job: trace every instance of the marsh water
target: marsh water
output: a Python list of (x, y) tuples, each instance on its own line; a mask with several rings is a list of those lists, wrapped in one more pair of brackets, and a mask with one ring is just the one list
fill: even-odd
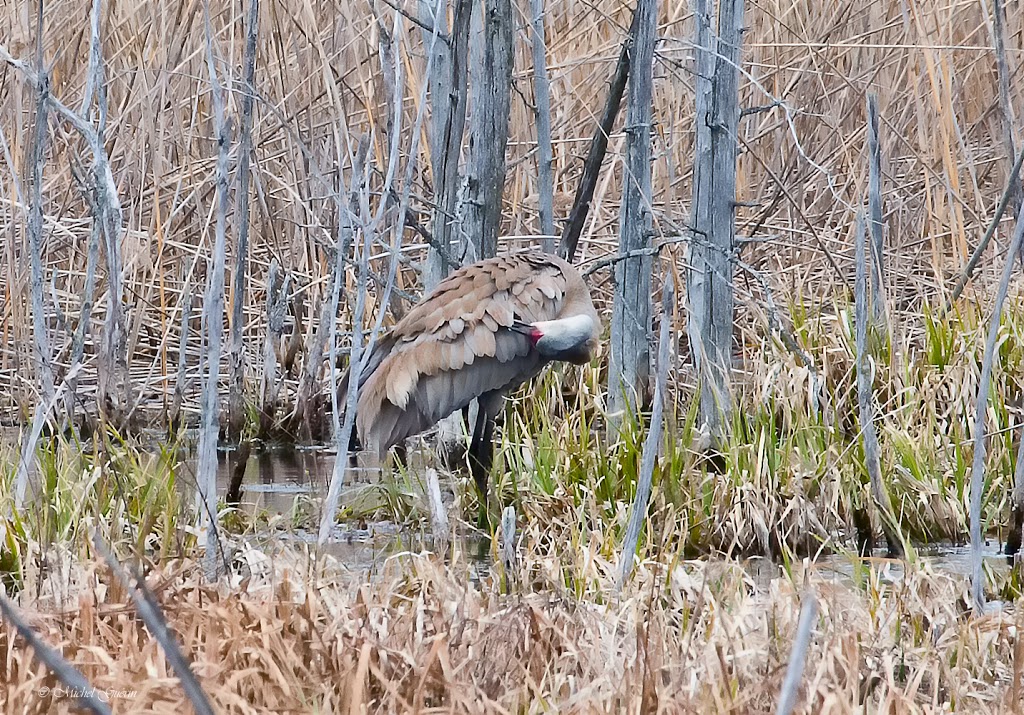
[[(335, 454), (325, 449), (288, 447), (249, 456), (245, 467), (243, 486), (243, 507), (269, 514), (290, 515), (324, 495), (334, 468)], [(411, 532), (390, 521), (375, 521), (356, 517), (338, 528), (329, 552), (355, 570), (372, 570), (391, 555), (403, 551), (418, 551), (428, 546), (428, 539), (423, 532)], [(381, 471), (361, 455), (358, 466), (347, 467), (340, 505), (354, 515), (371, 511), (381, 500)], [(921, 562), (933, 570), (955, 576), (970, 577), (970, 548), (965, 545), (942, 543), (916, 547)], [(831, 554), (818, 557), (811, 567), (818, 576), (846, 581), (855, 578), (855, 559), (843, 554)], [(747, 558), (741, 563), (754, 584), (766, 584), (779, 576), (781, 565), (766, 558)], [(990, 538), (982, 548), (986, 567), (998, 574), (1009, 569), (1008, 559), (1001, 555), (998, 541)], [(482, 537), (469, 535), (465, 550), (468, 558), (486, 571), (491, 553)], [(222, 494), (227, 492), (233, 472), (234, 458), (230, 452), (221, 452), (218, 473), (218, 490)], [(878, 551), (873, 560), (885, 579), (898, 580), (903, 574), (902, 562), (884, 559), (884, 551)], [(421, 480), (410, 478), (392, 488), (424, 501)], [(426, 459), (425, 455), (410, 453), (411, 466)], [(308, 534), (297, 532), (296, 539), (313, 538)]]
[[(368, 455), (357, 455), (357, 464), (347, 466), (339, 503), (347, 516), (338, 526), (327, 551), (352, 570), (372, 574), (389, 557), (403, 551), (419, 552), (430, 545), (429, 535), (418, 529), (410, 529), (392, 521), (373, 518), (387, 497), (414, 503), (425, 509), (424, 483), (415, 475), (422, 474), (429, 455), (410, 451), (408, 477), (385, 477)], [(318, 500), (325, 495), (335, 465), (335, 452), (321, 447), (282, 446), (251, 453), (242, 470), (242, 509), (271, 521), (282, 517), (286, 523), (314, 523), (307, 516), (318, 514)], [(919, 560), (933, 570), (955, 576), (970, 577), (971, 570), (969, 546), (958, 544), (942, 543), (916, 547)], [(841, 553), (819, 556), (811, 566), (819, 577), (847, 580), (854, 579), (857, 560)], [(489, 567), (491, 550), (485, 538), (471, 533), (464, 536), (464, 556), (475, 564), (473, 569), (485, 574)], [(768, 558), (743, 559), (743, 568), (754, 583), (765, 585), (779, 575), (780, 565)], [(218, 454), (217, 490), (221, 497), (227, 493), (236, 470), (237, 452), (222, 449)], [(1000, 553), (1001, 543), (990, 537), (982, 547), (986, 568), (999, 575), (1009, 569), (1008, 559)], [(195, 454), (183, 454), (177, 476), (179, 487), (191, 497), (195, 484)], [(902, 562), (884, 559), (881, 550), (874, 559), (883, 577), (898, 580), (902, 575)], [(283, 530), (298, 542), (315, 540), (315, 534), (294, 528)], [(16, 430), (0, 428), (0, 442), (16, 446), (19, 437)], [(453, 485), (442, 483), (442, 494), (447, 490), (449, 502)]]

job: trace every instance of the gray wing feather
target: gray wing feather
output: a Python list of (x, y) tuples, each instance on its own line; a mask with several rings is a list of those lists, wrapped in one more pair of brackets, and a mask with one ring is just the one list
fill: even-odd
[(421, 377), (405, 410), (386, 402), (374, 427), (374, 440), (382, 452), (409, 436), (422, 432), (440, 420), (468, 405), (475, 397), (490, 392), (504, 392), (521, 384), (536, 375), (546, 362), (536, 351), (531, 351), (528, 338), (503, 330), (495, 335), (496, 353), (494, 357), (476, 356), (472, 363), (457, 370), (444, 370), (434, 375)]

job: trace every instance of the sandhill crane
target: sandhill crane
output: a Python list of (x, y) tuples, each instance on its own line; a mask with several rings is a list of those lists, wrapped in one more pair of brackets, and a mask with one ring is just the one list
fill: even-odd
[(474, 398), (478, 400), (478, 412), (469, 449), (471, 472), (484, 502), (492, 457), (493, 422), (502, 406), (505, 393), (537, 375), (552, 360), (586, 365), (596, 348), (601, 323), (581, 274), (567, 262), (550, 254), (528, 252), (483, 260), (459, 269), (441, 282), (390, 330), (378, 340), (361, 375), (356, 414), (356, 433), (361, 446), (384, 457), (388, 449), (410, 436), (419, 434), (453, 412), (467, 407)]

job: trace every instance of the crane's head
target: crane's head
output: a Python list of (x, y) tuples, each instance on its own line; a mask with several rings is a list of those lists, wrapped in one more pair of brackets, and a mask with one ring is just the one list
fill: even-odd
[(596, 346), (598, 326), (592, 317), (585, 313), (555, 320), (535, 322), (527, 326), (525, 332), (539, 353), (548, 359), (568, 362), (579, 365), (588, 363)]

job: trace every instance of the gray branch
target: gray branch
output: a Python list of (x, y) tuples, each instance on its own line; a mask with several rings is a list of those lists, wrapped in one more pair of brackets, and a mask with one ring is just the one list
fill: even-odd
[(979, 382), (973, 433), (974, 451), (971, 474), (969, 515), (970, 525), (970, 552), (972, 568), (971, 591), (974, 611), (978, 616), (983, 612), (985, 603), (981, 548), (982, 535), (981, 512), (984, 481), (986, 446), (986, 418), (991, 377), (997, 352), (997, 341), (1002, 312), (1014, 266), (1014, 261), (1019, 254), (1024, 236), (1024, 210), (1018, 216), (1012, 243), (1007, 256), (989, 324), (981, 373)]

